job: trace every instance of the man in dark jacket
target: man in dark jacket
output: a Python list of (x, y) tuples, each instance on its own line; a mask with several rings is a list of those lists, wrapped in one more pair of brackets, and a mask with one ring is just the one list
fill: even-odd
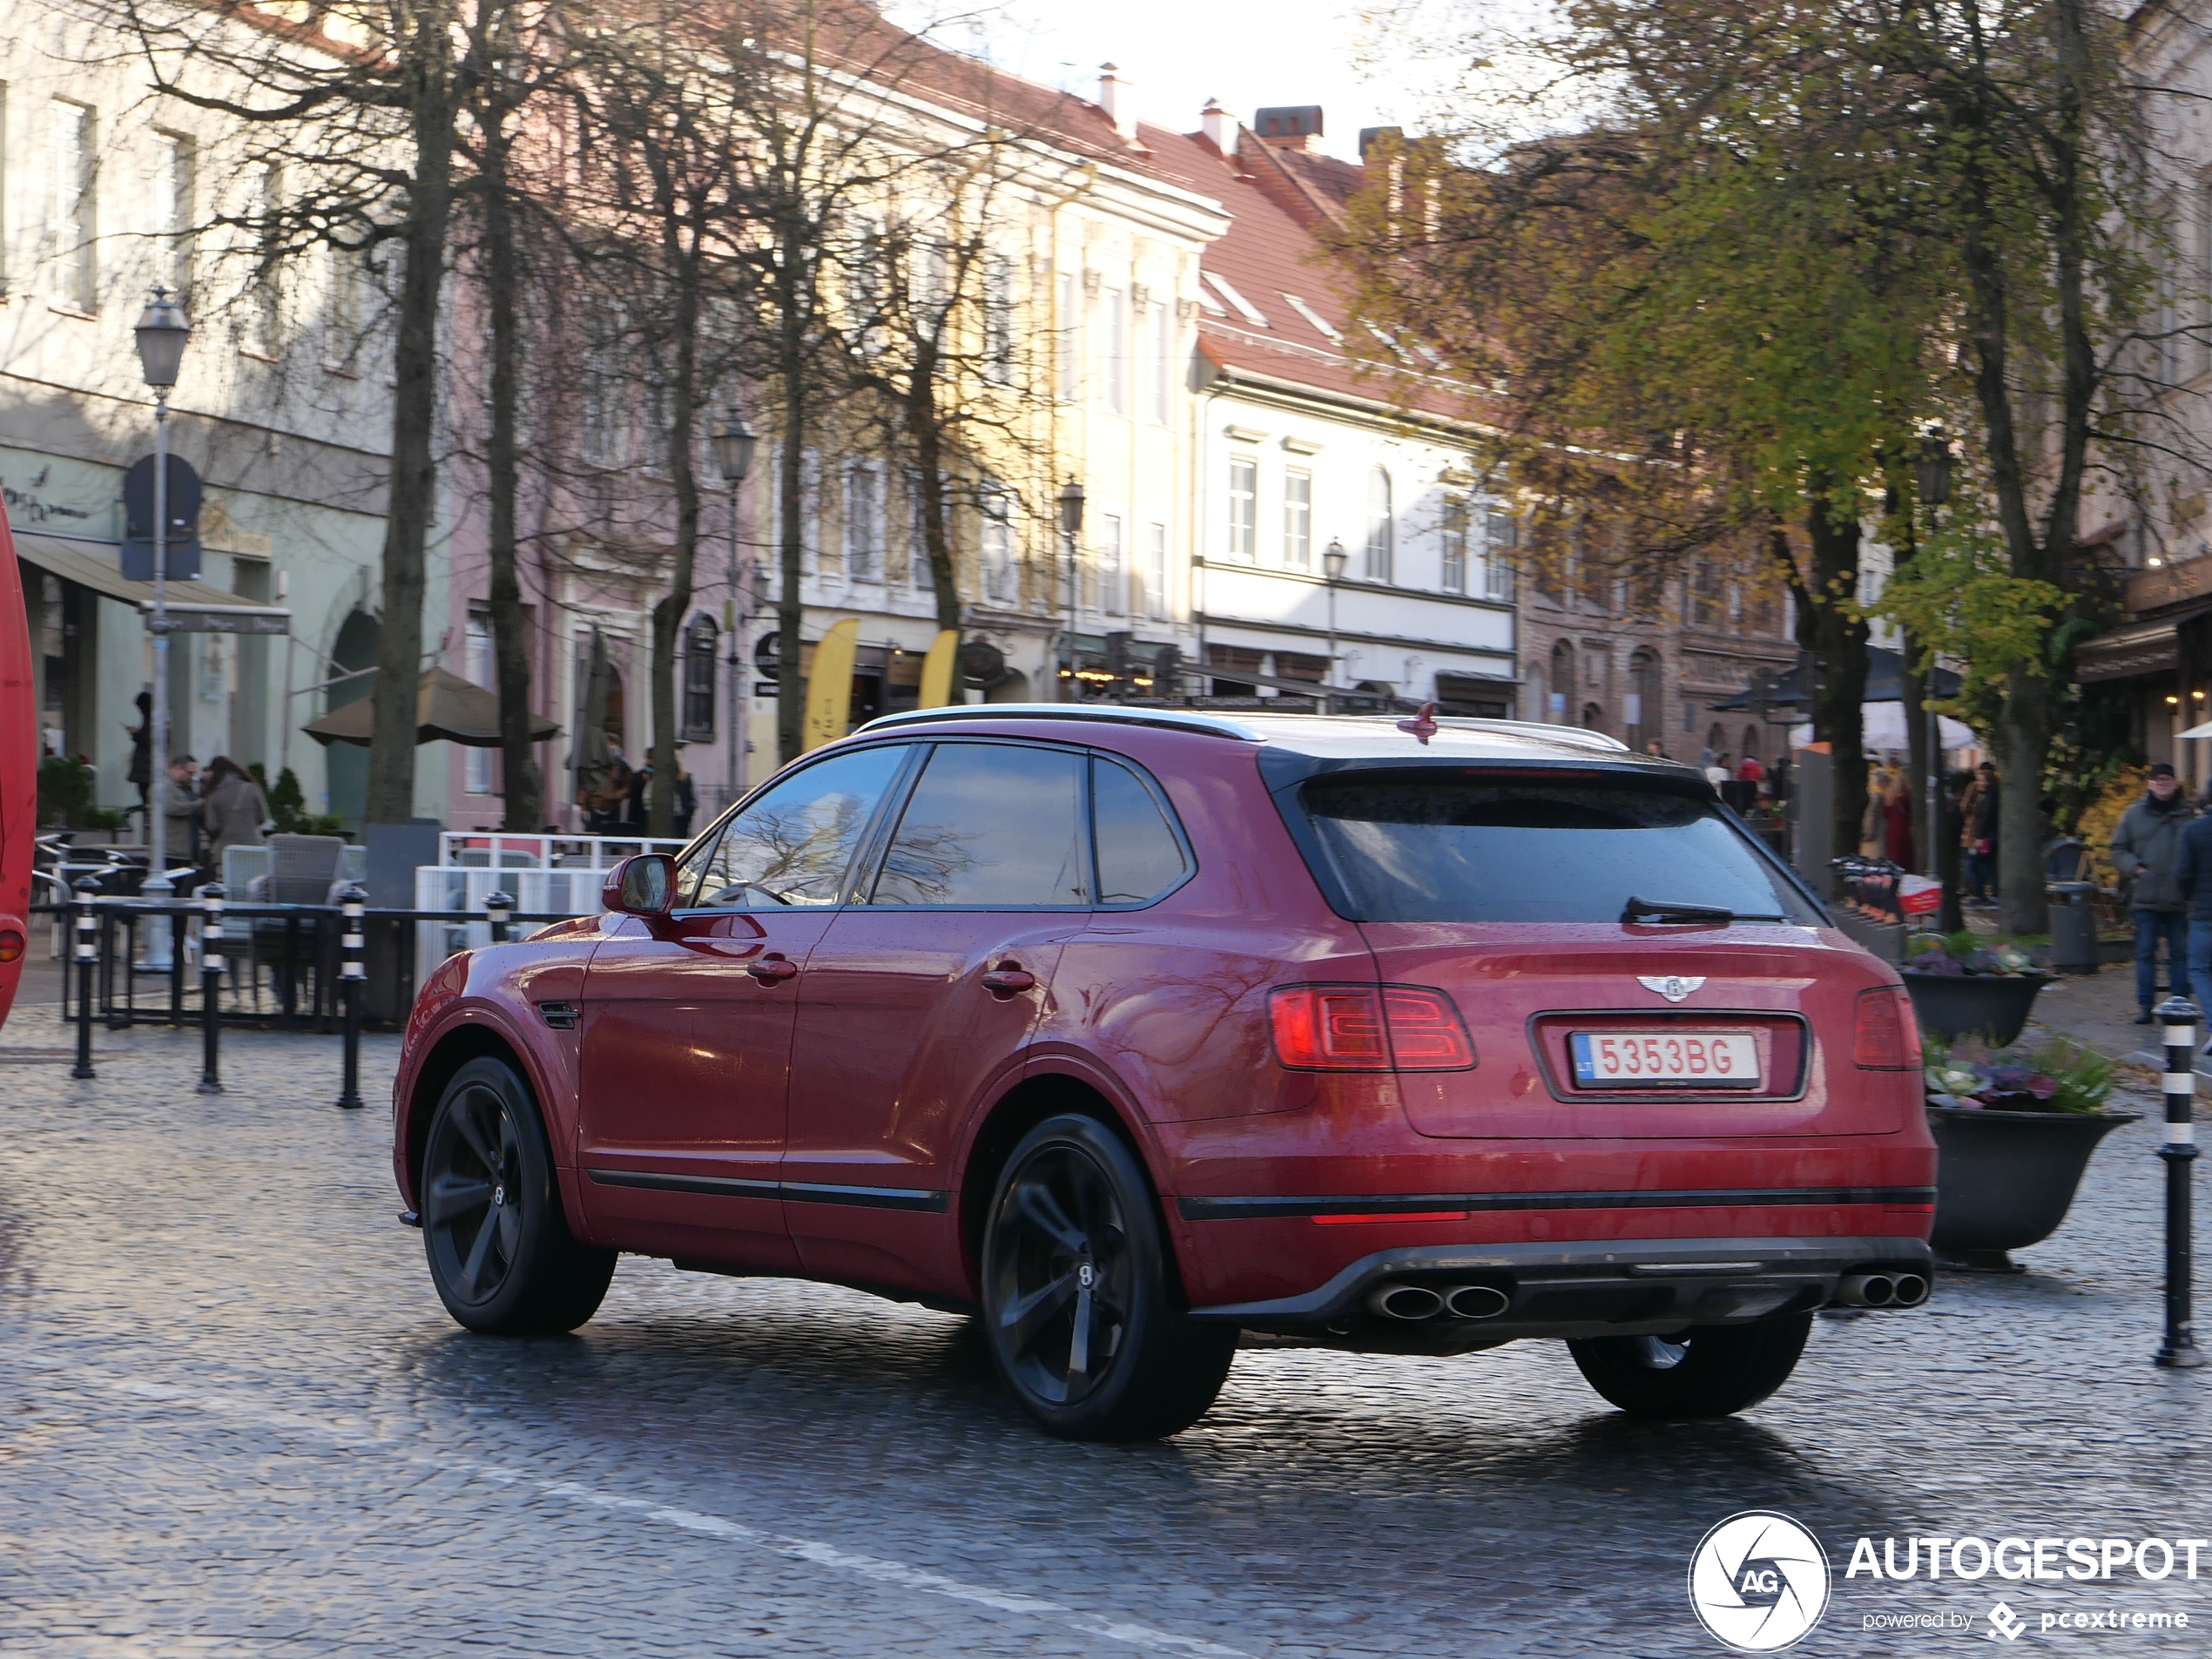
[(2189, 929), (2188, 955), (2192, 986), (2212, 992), (2212, 813), (2193, 819), (2183, 830), (2175, 874), (2176, 887), (2188, 902)]
[(2196, 817), (2170, 764), (2161, 761), (2152, 765), (2146, 796), (2128, 808), (2114, 836), (2111, 848), (2114, 864), (2121, 874), (2134, 880), (2130, 900), (2135, 925), (2138, 1024), (2152, 1024), (2157, 980), (2157, 946), (2161, 937), (2167, 941), (2169, 980), (2175, 996), (2190, 995), (2190, 894), (2180, 879), (2184, 860), (2184, 833)]

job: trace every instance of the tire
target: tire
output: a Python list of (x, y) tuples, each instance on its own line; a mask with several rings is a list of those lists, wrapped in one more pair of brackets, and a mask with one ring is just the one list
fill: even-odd
[(1717, 1418), (1742, 1411), (1769, 1398), (1791, 1377), (1804, 1350), (1812, 1325), (1810, 1312), (1738, 1325), (1696, 1327), (1676, 1338), (1614, 1337), (1568, 1340), (1567, 1346), (1592, 1389), (1619, 1409), (1638, 1417), (1666, 1420)]
[(1137, 1158), (1113, 1130), (1093, 1117), (1069, 1113), (1042, 1123), (1019, 1143), (997, 1177), (981, 1251), (982, 1325), (999, 1373), (1023, 1407), (1049, 1433), (1071, 1440), (1129, 1443), (1173, 1435), (1197, 1421), (1216, 1399), (1235, 1354), (1237, 1327), (1193, 1322), (1184, 1311), (1150, 1184)]
[(422, 1230), (431, 1278), (450, 1317), (467, 1329), (489, 1335), (535, 1336), (564, 1333), (589, 1321), (604, 1297), (617, 1254), (578, 1244), (565, 1223), (544, 1130), (529, 1089), (512, 1065), (497, 1058), (480, 1057), (463, 1064), (448, 1083), (434, 1115), (425, 1149), (421, 1180)]

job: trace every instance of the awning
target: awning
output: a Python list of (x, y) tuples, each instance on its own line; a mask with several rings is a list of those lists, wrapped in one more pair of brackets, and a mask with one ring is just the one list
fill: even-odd
[[(442, 739), (475, 747), (498, 747), (501, 744), (497, 695), (442, 669), (433, 669), (422, 674), (418, 691), (417, 744)], [(335, 741), (369, 746), (373, 730), (373, 697), (363, 697), (327, 713), (300, 729), (327, 745)], [(560, 734), (560, 725), (545, 715), (530, 714), (530, 739), (542, 742)]]
[[(118, 543), (16, 529), (12, 538), (17, 556), (41, 570), (146, 612), (152, 609), (153, 583), (125, 580), (120, 574)], [(198, 580), (166, 583), (166, 607), (172, 631), (287, 635), (291, 614), (287, 609), (253, 601)]]
[[(1898, 651), (1875, 646), (1867, 647), (1868, 670), (1863, 700), (1870, 703), (1901, 701), (1900, 672), (1902, 659)], [(1795, 707), (1803, 701), (1798, 687), (1798, 669), (1794, 666), (1777, 678), (1766, 701), (1773, 707)], [(1936, 665), (1930, 675), (1928, 692), (1939, 701), (1957, 696), (1963, 681), (1958, 672)], [(1757, 699), (1752, 689), (1749, 689), (1709, 705), (1716, 711), (1741, 711), (1754, 708)]]
[(2156, 673), (2170, 673), (2177, 668), (2177, 631), (2180, 624), (2202, 613), (2201, 609), (2188, 615), (2134, 624), (2091, 637), (2075, 648), (2074, 677), (2081, 682), (2104, 681)]

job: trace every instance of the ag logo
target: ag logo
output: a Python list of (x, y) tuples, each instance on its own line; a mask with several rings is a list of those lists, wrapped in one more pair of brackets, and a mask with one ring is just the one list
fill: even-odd
[(1771, 1653), (1792, 1646), (1813, 1629), (1829, 1602), (1832, 1570), (1817, 1538), (1794, 1520), (1774, 1512), (1748, 1511), (1728, 1518), (1706, 1534), (1693, 1555), (1689, 1575), (1689, 1594), (1693, 1608), (1708, 1631), (1728, 1647), (1743, 1652)]

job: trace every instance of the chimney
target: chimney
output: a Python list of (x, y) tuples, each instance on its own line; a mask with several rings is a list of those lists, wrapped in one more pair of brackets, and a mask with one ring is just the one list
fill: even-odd
[(1115, 64), (1108, 63), (1101, 65), (1099, 104), (1109, 116), (1123, 141), (1133, 145), (1137, 143), (1137, 121), (1132, 85), (1121, 78)]
[(1225, 158), (1232, 156), (1237, 145), (1238, 122), (1236, 118), (1220, 105), (1217, 100), (1210, 98), (1201, 113), (1201, 130), (1203, 136)]
[(1254, 133), (1264, 142), (1276, 148), (1303, 151), (1317, 150), (1323, 132), (1323, 109), (1318, 105), (1264, 107), (1257, 111), (1252, 123)]

